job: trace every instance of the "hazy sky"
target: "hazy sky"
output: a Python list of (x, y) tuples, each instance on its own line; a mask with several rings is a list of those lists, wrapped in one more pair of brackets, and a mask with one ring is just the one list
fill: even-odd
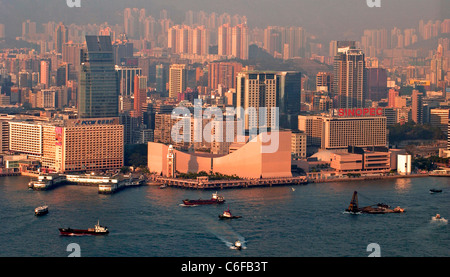
[(0, 0), (0, 22), (6, 25), (7, 35), (20, 35), (22, 21), (30, 19), (39, 23), (47, 22), (51, 20), (69, 23), (101, 23), (106, 21), (112, 24), (123, 23), (122, 13), (125, 7), (131, 7), (146, 8), (148, 14), (158, 17), (160, 10), (166, 9), (174, 20), (179, 24), (184, 18), (184, 14), (187, 10), (223, 13), (247, 15), (249, 27), (259, 26), (263, 28), (268, 25), (293, 26), (302, 26), (308, 31), (323, 39), (350, 39), (360, 36), (362, 30), (366, 28), (397, 27), (401, 28), (410, 27), (417, 27), (420, 19), (450, 18), (450, 0), (381, 0), (381, 8), (369, 8), (365, 0), (81, 0), (82, 8), (69, 8), (64, 0)]

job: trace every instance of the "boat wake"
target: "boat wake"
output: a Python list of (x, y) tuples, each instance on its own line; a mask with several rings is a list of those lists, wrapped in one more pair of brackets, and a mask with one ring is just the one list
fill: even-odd
[(214, 230), (210, 229), (209, 231), (214, 235), (228, 247), (228, 248), (233, 249), (237, 249), (234, 243), (237, 239), (238, 240), (240, 241), (242, 245), (242, 249), (246, 249), (246, 241), (244, 237), (236, 232), (230, 227), (230, 228), (223, 229), (225, 228), (218, 228), (220, 229), (215, 228)]
[(179, 206), (184, 207), (196, 207), (200, 205), (191, 205), (179, 204)]
[(444, 218), (436, 218), (436, 216), (433, 216), (431, 222), (431, 223), (442, 224), (447, 224), (448, 222), (448, 220)]

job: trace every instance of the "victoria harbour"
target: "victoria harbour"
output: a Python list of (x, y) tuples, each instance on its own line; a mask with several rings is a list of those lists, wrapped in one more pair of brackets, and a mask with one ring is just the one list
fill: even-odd
[[(0, 221), (2, 226), (0, 233), (1, 257), (68, 257), (72, 252), (66, 247), (73, 242), (79, 245), (81, 257), (368, 257), (372, 251), (366, 247), (373, 242), (379, 245), (381, 257), (449, 257), (450, 228), (445, 220), (435, 221), (431, 218), (439, 213), (444, 219), (450, 218), (449, 185), (448, 178), (432, 177), (346, 182), (312, 183), (306, 185), (218, 190), (226, 200), (224, 204), (186, 207), (182, 203), (183, 199), (209, 198), (214, 191), (171, 188), (161, 189), (157, 186), (144, 186), (126, 189), (111, 195), (98, 194), (97, 189), (93, 187), (72, 185), (62, 186), (46, 191), (28, 190), (29, 177), (4, 177), (0, 179)], [(404, 208), (406, 212), (397, 214), (349, 214), (344, 212), (348, 206), (354, 191), (358, 191), (360, 206), (371, 205), (381, 202)], [(105, 236), (60, 236), (58, 228), (76, 228), (93, 227), (98, 221), (111, 232)], [(228, 208), (242, 219), (220, 220), (218, 215)], [(49, 214), (38, 217), (33, 214), (34, 207), (46, 204), (49, 208)], [(242, 251), (235, 250), (232, 246), (237, 239), (243, 243)], [(428, 191), (433, 188), (441, 189), (442, 193), (432, 194)]]

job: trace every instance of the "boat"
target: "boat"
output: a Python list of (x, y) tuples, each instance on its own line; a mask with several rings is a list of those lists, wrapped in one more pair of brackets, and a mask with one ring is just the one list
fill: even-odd
[(162, 189), (166, 188), (168, 186), (166, 184), (162, 184), (162, 186), (161, 184), (159, 188)]
[(205, 199), (191, 200), (187, 199), (183, 200), (184, 205), (190, 206), (195, 205), (202, 205), (217, 204), (221, 204), (225, 202), (225, 199), (221, 196), (216, 193), (218, 192), (214, 193), (213, 192), (211, 199)]
[(436, 214), (433, 218), (432, 216), (432, 221), (446, 223), (448, 222), (448, 220), (440, 216), (440, 214)]
[(35, 215), (37, 216), (44, 215), (48, 213), (48, 206), (41, 206), (36, 208), (35, 209)]
[(230, 210), (229, 208), (226, 210), (221, 214), (219, 216), (220, 219), (228, 219), (241, 218), (241, 216), (236, 216), (232, 215)]
[(73, 229), (69, 227), (70, 228), (59, 228), (60, 234), (63, 235), (73, 236), (76, 235), (105, 235), (109, 233), (109, 231), (106, 226), (101, 226), (98, 221), (94, 228), (82, 229)]
[(242, 248), (242, 243), (238, 240), (237, 240), (234, 245), (237, 250), (241, 250)]
[(389, 205), (383, 203), (379, 203), (375, 205), (359, 208), (358, 204), (358, 200), (357, 191), (354, 191), (352, 198), (352, 199), (349, 206), (345, 211), (349, 213), (356, 214), (366, 213), (367, 214), (376, 214), (397, 213), (402, 213), (406, 210), (398, 206), (396, 207), (397, 208), (391, 209)]
[(440, 193), (443, 191), (439, 189), (430, 189), (429, 191), (431, 194), (436, 193)]

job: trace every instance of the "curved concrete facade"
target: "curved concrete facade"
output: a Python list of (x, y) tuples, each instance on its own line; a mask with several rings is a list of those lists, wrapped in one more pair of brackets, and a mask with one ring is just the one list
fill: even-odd
[[(229, 155), (219, 157), (215, 156), (209, 156), (186, 153), (174, 150), (175, 156), (175, 170), (182, 173), (187, 173), (191, 172), (196, 173), (202, 171), (210, 172), (211, 171), (229, 175), (236, 175), (242, 178), (257, 178), (292, 177), (291, 170), (291, 131), (280, 131), (278, 138), (278, 150), (273, 153), (262, 153), (262, 147), (269, 144), (261, 142), (261, 134), (254, 139)], [(168, 161), (167, 157), (169, 146), (164, 144), (148, 142), (148, 167), (151, 172), (162, 173), (163, 176), (167, 176)]]

